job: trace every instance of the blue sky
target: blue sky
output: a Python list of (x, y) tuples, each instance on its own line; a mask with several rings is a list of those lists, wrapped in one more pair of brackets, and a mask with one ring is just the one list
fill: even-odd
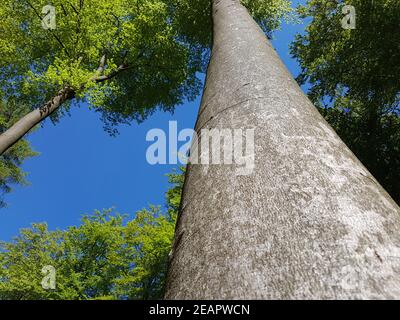
[[(69, 226), (79, 224), (81, 215), (99, 209), (114, 207), (121, 213), (133, 213), (149, 204), (164, 205), (164, 193), (169, 188), (165, 174), (171, 172), (175, 166), (165, 165), (152, 166), (146, 162), (146, 149), (151, 143), (146, 141), (146, 133), (152, 128), (160, 128), (168, 132), (168, 121), (178, 121), (178, 129), (193, 128), (200, 102), (200, 96), (195, 101), (177, 107), (174, 114), (157, 112), (143, 123), (120, 127), (120, 136), (110, 137), (103, 130), (99, 115), (85, 106), (71, 109), (71, 116), (65, 116), (56, 126), (47, 120), (44, 126), (29, 136), (33, 148), (42, 154), (25, 162), (23, 168), (29, 175), (30, 187), (15, 187), (13, 192), (5, 197), (9, 207), (0, 210), (0, 240), (8, 241), (19, 232), (20, 228), (29, 227), (32, 222), (47, 222), (50, 229), (63, 229)], [(299, 68), (297, 62), (290, 57), (288, 46), (293, 40), (295, 34), (304, 30), (304, 24), (294, 25), (283, 24), (281, 31), (276, 32), (273, 44), (281, 58), (294, 76), (298, 76)], [(305, 1), (292, 1), (296, 3)]]

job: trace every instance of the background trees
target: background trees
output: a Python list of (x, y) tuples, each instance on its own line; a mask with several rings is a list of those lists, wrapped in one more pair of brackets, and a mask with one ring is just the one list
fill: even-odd
[[(31, 148), (27, 140), (21, 140), (14, 145), (6, 152), (0, 156), (0, 208), (6, 205), (3, 196), (5, 194), (11, 192), (13, 184), (26, 184), (25, 176), (27, 176), (20, 167), (25, 159), (35, 156), (36, 154)], [(19, 119), (28, 109), (25, 105), (18, 104), (15, 100), (10, 100), (8, 101), (0, 99), (0, 134), (2, 133)]]
[[(129, 216), (117, 215), (111, 210), (97, 211), (83, 217), (81, 226), (71, 227), (64, 231), (49, 231), (45, 223), (33, 224), (32, 228), (23, 230), (12, 242), (0, 244), (0, 299), (156, 299), (162, 297), (167, 264), (172, 240), (183, 181), (183, 173), (174, 173), (169, 175), (171, 187), (166, 194), (166, 211), (153, 206), (136, 213), (131, 221)], [(56, 290), (46, 290), (41, 287), (42, 276), (41, 269), (47, 265), (52, 265), (56, 270)]]
[[(184, 39), (196, 47), (200, 46), (206, 49), (210, 49), (212, 42), (212, 24), (211, 9), (212, 1), (196, 0), (168, 0), (174, 17), (175, 26)], [(294, 18), (290, 0), (241, 0), (241, 2), (249, 11), (265, 32), (269, 35), (280, 26), (282, 18), (290, 19)], [(207, 58), (204, 63), (209, 63)]]
[[(303, 18), (312, 18), (311, 23), (307, 26), (306, 33), (298, 36), (292, 47), (293, 56), (298, 59), (302, 68), (302, 72), (298, 79), (301, 84), (310, 83), (309, 97), (344, 141), (398, 203), (400, 203), (400, 125), (399, 115), (400, 99), (400, 24), (400, 2), (395, 0), (386, 0), (364, 1), (360, 0), (334, 1), (310, 0), (305, 6), (299, 7)], [(356, 7), (356, 30), (344, 30), (339, 23), (343, 16), (340, 4), (344, 3)]]
[[(51, 1), (56, 9), (56, 30), (46, 30), (42, 29), (42, 7), (49, 4), (47, 0), (23, 1), (3, 0), (0, 11), (0, 120), (0, 189), (9, 193), (11, 184), (23, 182), (22, 172), (18, 167), (23, 159), (30, 156), (26, 142), (20, 142), (17, 147), (7, 153), (3, 153), (39, 123), (50, 116), (53, 122), (58, 122), (71, 106), (84, 105), (101, 113), (105, 130), (112, 135), (117, 133), (116, 126), (121, 123), (128, 124), (142, 121), (158, 108), (171, 112), (176, 105), (196, 97), (200, 90), (200, 82), (196, 77), (196, 72), (202, 68), (202, 48), (188, 43), (177, 27), (179, 23), (170, 0), (115, 0), (111, 1), (87, 0)], [(7, 118), (12, 114), (12, 122)]]

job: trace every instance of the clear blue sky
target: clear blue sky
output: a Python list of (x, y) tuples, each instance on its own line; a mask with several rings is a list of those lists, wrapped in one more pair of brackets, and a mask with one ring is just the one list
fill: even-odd
[[(199, 97), (195, 102), (178, 106), (173, 114), (158, 112), (143, 123), (120, 127), (120, 135), (114, 138), (107, 135), (103, 130), (99, 115), (83, 106), (71, 110), (71, 116), (66, 116), (55, 126), (49, 121), (41, 128), (28, 137), (33, 147), (42, 154), (25, 162), (23, 169), (29, 173), (28, 179), (32, 185), (25, 187), (16, 187), (12, 193), (6, 196), (8, 207), (0, 210), (0, 240), (8, 241), (19, 232), (20, 228), (29, 227), (32, 222), (47, 222), (50, 229), (63, 229), (69, 226), (79, 224), (82, 214), (91, 212), (95, 209), (115, 207), (119, 213), (133, 213), (149, 204), (164, 205), (164, 193), (169, 188), (165, 174), (171, 172), (174, 167), (169, 165), (151, 166), (146, 161), (146, 150), (150, 143), (145, 140), (147, 131), (154, 128), (160, 128), (168, 132), (168, 121), (178, 121), (178, 129), (193, 128), (200, 101)], [(297, 62), (290, 57), (288, 47), (297, 32), (303, 32), (304, 25), (288, 25), (284, 24), (281, 31), (276, 32), (273, 44), (282, 59), (293, 75), (298, 75), (299, 69)], [(304, 3), (300, 0), (293, 3)]]

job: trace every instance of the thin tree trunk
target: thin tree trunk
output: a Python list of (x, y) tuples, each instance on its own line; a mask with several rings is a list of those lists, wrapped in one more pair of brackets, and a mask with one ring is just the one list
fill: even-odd
[(65, 88), (43, 106), (32, 111), (23, 117), (10, 128), (0, 135), (0, 155), (1, 155), (22, 138), (33, 128), (42, 121), (49, 116), (54, 112), (66, 101), (70, 99), (74, 96), (74, 91), (69, 88)]
[(196, 132), (203, 128), (255, 129), (255, 168), (250, 176), (237, 176), (235, 166), (217, 165), (188, 165), (181, 207), (169, 269), (165, 299), (329, 299), (400, 298), (400, 209), (396, 204), (335, 133), (300, 89), (258, 26), (238, 0), (214, 0), (212, 9), (214, 28), (213, 52), (208, 71), (204, 93), (196, 126)]
[[(35, 126), (44, 120), (62, 106), (67, 101), (75, 97), (75, 92), (72, 88), (66, 87), (58, 92), (58, 94), (45, 104), (43, 106), (32, 111), (23, 117), (12, 126), (0, 135), (0, 156), (32, 130)], [(133, 67), (132, 65), (125, 64), (121, 64), (118, 68), (107, 75), (102, 75), (106, 61), (106, 56), (104, 55), (100, 58), (100, 63), (96, 73), (90, 80), (99, 83), (105, 82), (112, 79), (120, 74), (120, 73)], [(82, 84), (81, 86), (82, 90), (86, 84)]]

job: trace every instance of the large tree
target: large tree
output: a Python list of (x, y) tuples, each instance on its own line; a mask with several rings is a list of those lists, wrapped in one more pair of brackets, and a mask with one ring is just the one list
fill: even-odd
[(24, 116), (0, 135), (0, 156), (35, 126), (49, 116), (56, 120), (73, 104), (84, 102), (102, 113), (106, 129), (112, 133), (116, 132), (114, 125), (121, 123), (128, 123), (133, 120), (141, 121), (158, 108), (169, 110), (186, 99), (193, 99), (198, 94), (199, 84), (195, 73), (200, 67), (201, 60), (195, 47), (190, 47), (177, 32), (171, 13), (169, 1), (159, 0), (115, 0), (111, 1), (97, 0), (53, 0), (52, 4), (56, 11), (56, 28), (43, 29), (42, 20), (47, 20), (51, 12), (44, 8), (48, 5), (48, 0), (3, 0), (0, 11), (0, 98), (16, 97), (18, 102), (30, 106), (32, 111)]
[[(238, 165), (208, 165), (192, 164), (188, 166), (169, 271), (165, 298), (214, 299), (252, 298), (293, 299), (400, 298), (400, 279), (397, 274), (400, 267), (400, 208), (347, 147), (319, 113), (294, 80), (261, 30), (282, 13), (282, 1), (203, 0), (203, 9), (212, 3), (213, 44), (204, 93), (196, 126), (197, 133), (202, 129), (255, 129), (255, 170), (249, 175), (237, 176)], [(187, 32), (193, 38), (204, 39), (194, 33)], [(200, 14), (208, 10), (197, 10)]]
[(292, 47), (292, 52), (301, 64), (302, 72), (298, 79), (300, 83), (310, 82), (309, 97), (349, 147), (398, 203), (400, 203), (400, 81), (399, 75), (400, 71), (400, 2), (396, 0), (377, 0), (373, 1), (357, 0), (346, 0), (345, 4), (354, 6), (356, 13), (355, 19), (356, 28), (352, 30), (343, 29), (338, 21), (343, 18), (341, 1), (332, 1), (312, 0), (300, 8), (303, 18), (313, 18), (304, 35), (299, 35)]

